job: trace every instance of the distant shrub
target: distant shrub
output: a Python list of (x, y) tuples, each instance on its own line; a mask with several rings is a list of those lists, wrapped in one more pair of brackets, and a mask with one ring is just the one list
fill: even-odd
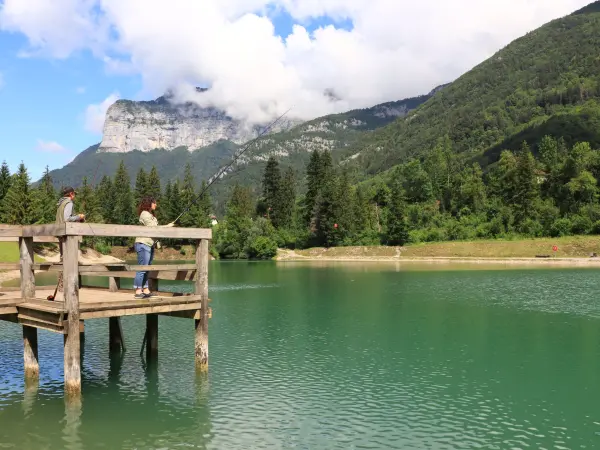
[(112, 247), (108, 244), (106, 242), (100, 241), (95, 244), (95, 250), (104, 255), (108, 255), (111, 253)]
[(571, 235), (572, 223), (570, 219), (566, 218), (562, 218), (555, 220), (551, 227), (551, 237), (558, 237), (567, 236)]
[(592, 220), (586, 216), (576, 215), (571, 218), (572, 227), (571, 225), (571, 232), (574, 234), (589, 234), (592, 229), (593, 225)]
[(276, 242), (272, 238), (264, 236), (257, 236), (251, 240), (246, 250), (249, 257), (253, 259), (271, 259), (276, 256), (278, 247)]

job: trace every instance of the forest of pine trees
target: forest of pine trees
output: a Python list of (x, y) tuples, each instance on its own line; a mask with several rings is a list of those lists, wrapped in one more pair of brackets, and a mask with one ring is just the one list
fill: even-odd
[[(272, 156), (265, 167), (259, 198), (254, 198), (250, 188), (239, 185), (234, 186), (223, 216), (213, 230), (212, 254), (221, 258), (272, 258), (279, 248), (304, 248), (317, 246), (390, 245), (436, 241), (596, 234), (600, 232), (600, 205), (599, 200), (600, 154), (584, 141), (569, 148), (562, 139), (546, 136), (537, 144), (535, 157), (526, 141), (518, 152), (503, 151), (498, 162), (488, 167), (485, 173), (477, 163), (467, 163), (453, 151), (450, 139), (443, 137), (427, 156), (396, 167), (386, 175), (357, 184), (343, 166), (335, 167), (329, 152), (313, 151), (303, 175), (281, 166)], [(136, 224), (136, 206), (144, 195), (153, 195), (159, 202), (157, 213), (160, 224), (172, 221), (185, 209), (207, 184), (203, 181), (199, 190), (190, 164), (186, 165), (183, 180), (170, 180), (163, 189), (155, 167), (148, 173), (140, 168), (133, 184), (122, 162), (113, 178), (104, 176), (95, 187), (83, 178), (76, 201), (76, 211), (86, 213), (88, 222), (103, 223)], [(48, 169), (34, 188), (23, 163), (13, 175), (4, 162), (0, 169), (0, 222), (8, 224), (38, 224), (54, 222), (57, 197)], [(210, 196), (207, 191), (178, 222), (179, 227), (210, 227), (213, 211)], [(98, 240), (87, 239), (86, 243), (106, 253), (112, 245), (131, 245), (128, 239)], [(298, 195), (296, 190), (299, 176), (305, 177), (305, 195)]]

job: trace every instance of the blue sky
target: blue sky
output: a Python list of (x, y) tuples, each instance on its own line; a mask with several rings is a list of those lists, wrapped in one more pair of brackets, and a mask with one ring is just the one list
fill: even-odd
[[(114, 91), (118, 91), (123, 98), (135, 98), (141, 90), (141, 82), (138, 76), (126, 77), (106, 74), (103, 63), (90, 56), (87, 52), (64, 60), (18, 57), (19, 52), (28, 46), (24, 36), (0, 32), (0, 72), (2, 76), (2, 87), (0, 91), (0, 159), (6, 160), (13, 172), (22, 160), (29, 170), (32, 179), (38, 179), (47, 164), (51, 170), (64, 166), (80, 152), (100, 140), (101, 136), (84, 129), (84, 118), (87, 105), (101, 102)], [(58, 143), (64, 150), (48, 148), (52, 142)], [(40, 141), (48, 145), (40, 145)]]
[[(28, 48), (28, 40), (23, 34), (0, 32), (0, 137), (0, 161), (6, 161), (13, 173), (23, 160), (33, 180), (37, 180), (48, 166), (50, 170), (62, 167), (72, 160), (77, 154), (101, 140), (101, 135), (85, 129), (85, 112), (88, 105), (100, 103), (113, 93), (118, 93), (121, 98), (140, 100), (150, 99), (144, 92), (140, 75), (117, 75), (106, 70), (103, 62), (95, 58), (87, 51), (79, 52), (65, 59), (55, 59), (39, 57), (20, 57), (19, 53)], [(288, 14), (279, 14), (273, 22), (277, 34), (284, 37), (291, 33), (294, 22)], [(306, 25), (309, 31), (326, 24), (335, 24), (337, 28), (351, 29), (351, 22), (336, 22), (327, 18), (321, 18)]]

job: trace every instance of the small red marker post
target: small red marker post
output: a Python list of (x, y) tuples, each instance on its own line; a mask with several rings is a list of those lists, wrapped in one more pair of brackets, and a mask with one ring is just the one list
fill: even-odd
[(558, 251), (558, 248), (555, 244), (552, 248), (553, 251), (556, 252)]

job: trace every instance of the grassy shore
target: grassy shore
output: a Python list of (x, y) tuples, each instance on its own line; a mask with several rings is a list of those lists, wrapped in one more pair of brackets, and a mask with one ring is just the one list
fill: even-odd
[[(20, 259), (20, 255), (19, 246), (17, 242), (0, 242), (0, 263), (19, 263)], [(36, 262), (45, 262), (44, 258), (43, 258), (36, 254), (35, 259)]]
[[(280, 250), (277, 260), (322, 260), (326, 259), (337, 260), (381, 260), (444, 259), (448, 258), (457, 259), (539, 259), (541, 263), (546, 258), (538, 258), (544, 256), (554, 259), (585, 258), (595, 260), (589, 257), (594, 253), (600, 253), (600, 236), (572, 236), (574, 237), (531, 239), (466, 241), (433, 243), (410, 245), (403, 247), (385, 247), (381, 246), (367, 247), (356, 247), (316, 248), (294, 251)], [(556, 246), (557, 250), (552, 249)]]

